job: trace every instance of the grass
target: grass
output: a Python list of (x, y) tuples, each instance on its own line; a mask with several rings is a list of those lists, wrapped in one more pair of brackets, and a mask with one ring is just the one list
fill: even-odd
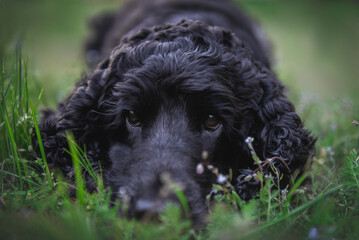
[[(32, 148), (32, 139), (39, 137), (37, 122), (39, 115), (39, 108), (43, 105), (54, 105), (44, 101), (44, 95), (48, 99), (53, 91), (42, 90), (35, 83), (42, 80), (36, 72), (36, 67), (25, 57), (20, 44), (16, 44), (15, 50), (9, 50), (0, 56), (0, 184), (0, 239), (141, 239), (278, 239), (359, 239), (359, 231), (357, 225), (359, 218), (359, 159), (358, 154), (359, 128), (352, 124), (353, 120), (359, 121), (359, 106), (356, 94), (348, 94), (344, 97), (329, 99), (319, 96), (309, 97), (298, 90), (290, 92), (290, 97), (295, 103), (302, 118), (306, 120), (306, 126), (318, 136), (317, 153), (306, 179), (300, 178), (289, 192), (282, 192), (275, 188), (275, 183), (267, 180), (257, 199), (245, 202), (230, 192), (228, 182), (216, 185), (216, 190), (225, 193), (214, 195), (215, 203), (208, 217), (209, 224), (203, 229), (195, 229), (188, 218), (181, 215), (180, 208), (170, 205), (160, 217), (161, 222), (138, 222), (117, 217), (119, 205), (110, 208), (110, 195), (103, 187), (101, 179), (87, 163), (85, 152), (72, 141), (72, 136), (68, 135), (70, 146), (69, 151), (77, 169), (84, 168), (95, 180), (98, 186), (98, 192), (93, 194), (86, 193), (80, 171), (76, 173), (76, 199), (69, 198), (68, 190), (73, 187), (48, 165), (42, 148), (41, 158), (36, 158)], [(283, 66), (278, 69), (280, 78), (286, 77), (286, 84), (293, 86), (292, 79)], [(174, 189), (185, 206), (186, 200), (179, 189)], [(355, 81), (345, 83), (351, 88), (355, 88)], [(258, 3), (246, 6), (250, 9)]]

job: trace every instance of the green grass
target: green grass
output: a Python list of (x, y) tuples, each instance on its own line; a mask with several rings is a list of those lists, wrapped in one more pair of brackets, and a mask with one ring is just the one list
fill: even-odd
[[(39, 108), (52, 105), (66, 94), (53, 95), (60, 85), (70, 85), (79, 78), (82, 67), (81, 63), (76, 65), (76, 70), (66, 79), (58, 79), (66, 65), (60, 63), (60, 69), (55, 69), (54, 76), (48, 83), (44, 81), (44, 75), (38, 74), (38, 66), (32, 63), (38, 58), (23, 57), (22, 44), (13, 44), (9, 42), (0, 54), (0, 231), (0, 239), (187, 239), (308, 239), (311, 233), (314, 239), (359, 239), (359, 230), (357, 226), (359, 219), (359, 158), (357, 153), (359, 146), (359, 128), (352, 124), (353, 120), (359, 121), (359, 104), (357, 96), (349, 91), (344, 96), (339, 94), (332, 98), (328, 98), (324, 95), (307, 94), (305, 89), (298, 88), (297, 76), (287, 71), (293, 66), (289, 63), (279, 63), (276, 67), (280, 77), (292, 90), (290, 95), (306, 125), (318, 137), (317, 153), (306, 179), (300, 178), (289, 192), (281, 193), (270, 180), (266, 182), (257, 199), (245, 202), (229, 191), (227, 184), (214, 186), (218, 190), (223, 190), (224, 194), (215, 196), (216, 203), (210, 210), (207, 226), (203, 229), (194, 228), (187, 216), (182, 216), (179, 207), (169, 206), (160, 217), (160, 222), (140, 222), (117, 217), (119, 203), (110, 209), (110, 193), (104, 189), (101, 179), (89, 165), (84, 151), (72, 141), (72, 136), (68, 135), (70, 146), (69, 150), (77, 170), (84, 169), (94, 179), (98, 187), (98, 192), (91, 194), (86, 192), (80, 170), (75, 172), (76, 186), (71, 186), (62, 176), (47, 165), (46, 158), (40, 143), (41, 158), (37, 158), (32, 148), (31, 140), (39, 137), (36, 119), (40, 117)], [(253, 12), (262, 12), (261, 19), (270, 19), (271, 13), (263, 7), (276, 8), (266, 2), (244, 1), (244, 6)], [(67, 34), (69, 39), (80, 39), (76, 26), (72, 26)], [(187, 202), (182, 192), (174, 186), (173, 189), (186, 209)], [(342, 82), (343, 88), (356, 89), (356, 81), (350, 80)], [(95, 10), (90, 3), (79, 16), (84, 16)], [(348, 12), (346, 18), (350, 19), (351, 9), (340, 5), (344, 16)], [(31, 46), (31, 38), (24, 41), (25, 55), (31, 52), (26, 46)], [(339, 72), (346, 68), (340, 57), (337, 64)], [(70, 198), (68, 191), (76, 187), (76, 198)], [(336, 3), (329, 3), (330, 7), (324, 11), (328, 15)], [(279, 28), (275, 23), (269, 27), (277, 33)], [(293, 42), (283, 44), (290, 50), (293, 46)], [(74, 8), (78, 10), (85, 6), (78, 3)], [(288, 23), (283, 23), (285, 29), (289, 31)], [(354, 73), (347, 78), (357, 78)], [(349, 55), (350, 59), (358, 59), (353, 55)], [(307, 26), (304, 22), (299, 31)], [(276, 7), (285, 9), (285, 4)], [(318, 60), (324, 56), (313, 56)], [(324, 79), (317, 79), (325, 85)], [(47, 28), (43, 33), (50, 33)]]

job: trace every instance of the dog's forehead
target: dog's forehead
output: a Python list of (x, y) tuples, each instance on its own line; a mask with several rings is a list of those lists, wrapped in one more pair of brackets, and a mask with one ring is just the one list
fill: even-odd
[(183, 38), (180, 42), (158, 43), (147, 43), (129, 50), (126, 50), (119, 60), (117, 65), (112, 64), (111, 69), (115, 74), (118, 80), (116, 84), (116, 88), (125, 92), (150, 90), (181, 93), (215, 92), (218, 94), (222, 93), (226, 95), (232, 95), (231, 91), (234, 87), (236, 79), (238, 79), (236, 72), (236, 67), (229, 57), (222, 61), (224, 54), (216, 47), (211, 47), (204, 50), (200, 50), (193, 46), (188, 47), (184, 41), (188, 41)]
[(218, 91), (228, 91), (232, 88), (237, 78), (237, 73), (234, 61), (229, 60), (223, 61), (222, 58), (224, 54), (219, 52), (217, 48), (211, 47), (205, 51), (200, 51), (196, 48), (189, 49), (185, 46), (180, 45), (176, 48), (177, 44), (167, 43), (168, 44), (160, 43), (160, 49), (148, 56), (142, 57), (144, 58), (141, 62), (141, 51), (138, 52), (134, 51), (129, 54), (126, 64), (128, 67), (127, 71), (118, 74), (123, 80), (124, 84), (137, 84), (152, 85), (159, 89), (175, 89), (180, 92), (195, 92), (207, 90), (215, 88)]
[(166, 74), (161, 76), (161, 74), (150, 76), (139, 72), (132, 74), (126, 74), (124, 81), (120, 81), (115, 84), (115, 94), (117, 94), (123, 98), (128, 99), (137, 99), (137, 101), (144, 101), (148, 100), (149, 102), (169, 100), (170, 99), (179, 99), (181, 100), (190, 98), (199, 99), (215, 99), (219, 101), (232, 102), (234, 94), (233, 89), (228, 86), (225, 82), (216, 75), (212, 76), (209, 74), (203, 74), (194, 72), (193, 74), (186, 72), (182, 74)]
[[(129, 76), (123, 81), (117, 83), (114, 94), (118, 95), (118, 100), (121, 104), (121, 108), (125, 110), (134, 110), (143, 118), (151, 118), (157, 116), (161, 112), (170, 112), (174, 116), (173, 111), (186, 112), (191, 116), (206, 116), (206, 114), (216, 114), (224, 119), (231, 118), (229, 115), (233, 114), (233, 109), (235, 104), (234, 93), (224, 85), (217, 81), (212, 79), (202, 79), (200, 76), (178, 79), (174, 76), (169, 76), (165, 78), (160, 78), (153, 82), (147, 78), (142, 78), (136, 76)], [(183, 114), (178, 115), (185, 116)]]

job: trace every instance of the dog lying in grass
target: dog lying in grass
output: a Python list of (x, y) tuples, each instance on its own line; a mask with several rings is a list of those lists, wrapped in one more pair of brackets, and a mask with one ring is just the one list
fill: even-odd
[[(94, 66), (78, 84), (68, 98), (58, 104), (57, 111), (45, 110), (39, 126), (46, 156), (50, 164), (58, 166), (69, 179), (73, 178), (73, 167), (65, 133), (72, 132), (77, 143), (85, 149), (86, 156), (95, 171), (102, 173), (105, 186), (111, 188), (115, 199), (128, 202), (129, 210), (125, 214), (131, 217), (141, 218), (146, 215), (160, 212), (167, 204), (180, 202), (174, 191), (166, 191), (169, 181), (181, 188), (188, 204), (189, 211), (195, 220), (208, 210), (204, 201), (219, 177), (224, 177), (243, 200), (254, 198), (262, 185), (255, 174), (273, 177), (281, 189), (286, 188), (297, 174), (301, 174), (313, 150), (315, 141), (303, 125), (292, 104), (285, 95), (283, 86), (270, 69), (269, 45), (260, 32), (258, 26), (232, 3), (228, 1), (206, 0), (140, 0), (127, 2), (119, 12), (103, 15), (93, 21), (94, 32), (92, 38), (86, 43), (87, 60)], [(94, 191), (96, 186), (91, 176), (84, 171), (88, 191)], [(231, 180), (225, 177), (230, 171), (232, 175)], [(259, 156), (253, 159), (254, 151)]]

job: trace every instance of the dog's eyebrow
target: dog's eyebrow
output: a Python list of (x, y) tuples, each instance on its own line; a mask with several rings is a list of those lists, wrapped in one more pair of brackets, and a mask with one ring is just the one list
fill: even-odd
[(142, 78), (135, 74), (126, 73), (124, 81), (116, 83), (114, 87), (114, 94), (121, 103), (122, 107), (128, 109), (134, 108), (137, 109), (154, 109), (163, 103), (164, 97), (170, 95), (177, 96), (181, 95), (187, 98), (198, 99), (195, 101), (201, 101), (212, 113), (216, 113), (225, 118), (225, 116), (233, 116), (235, 103), (234, 95), (228, 87), (213, 79), (208, 78), (201, 78), (198, 76), (182, 78), (172, 78), (154, 81), (148, 79)]

